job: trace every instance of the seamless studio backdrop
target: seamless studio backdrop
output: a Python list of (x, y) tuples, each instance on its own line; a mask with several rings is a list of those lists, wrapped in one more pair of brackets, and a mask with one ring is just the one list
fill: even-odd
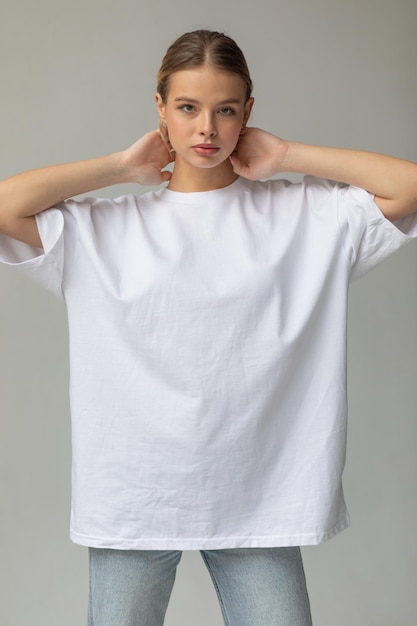
[[(143, 0), (77, 0), (67, 3), (2, 0), (0, 11), (0, 66), (2, 90), (0, 124), (0, 178), (34, 167), (97, 156), (125, 148), (158, 123), (154, 104), (155, 76), (166, 47), (182, 32), (202, 27), (224, 30), (237, 40), (247, 57), (255, 86), (255, 107), (251, 123), (283, 137), (304, 142), (379, 151), (417, 161), (417, 44), (415, 34), (417, 10), (416, 0), (292, 0), (261, 0), (255, 3), (230, 2), (190, 3), (184, 0), (164, 4)], [(349, 439), (344, 488), (353, 524), (349, 530), (322, 546), (305, 548), (303, 552), (315, 624), (322, 626), (411, 626), (417, 622), (416, 474), (417, 408), (417, 293), (416, 286), (417, 248), (411, 244), (374, 270), (351, 288), (349, 332)], [(64, 308), (53, 297), (11, 270), (1, 267), (0, 348), (0, 623), (6, 626), (70, 626), (86, 624), (87, 578), (87, 551), (68, 540), (71, 450), (68, 393), (67, 327)], [(166, 620), (167, 626), (220, 626), (222, 622), (215, 593), (198, 553), (184, 553)], [(99, 191), (96, 195), (116, 196), (126, 192), (142, 193), (143, 189), (128, 185)]]

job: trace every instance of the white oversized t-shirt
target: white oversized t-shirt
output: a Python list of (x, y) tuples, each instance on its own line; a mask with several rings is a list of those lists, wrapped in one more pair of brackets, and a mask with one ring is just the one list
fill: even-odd
[(394, 225), (384, 218), (370, 194), (362, 190), (307, 176), (301, 184), (280, 180), (253, 182), (240, 178), (226, 188), (196, 193), (182, 193), (164, 189), (139, 196), (128, 195), (115, 199), (69, 200), (36, 216), (45, 253), (2, 236), (2, 260), (17, 265), (65, 300), (68, 313), (70, 348), (70, 391), (73, 448), (71, 540), (86, 546), (125, 549), (211, 549), (317, 544), (335, 535), (350, 524), (341, 485), (346, 446), (346, 313), (349, 281), (362, 275), (417, 234), (415, 215)]

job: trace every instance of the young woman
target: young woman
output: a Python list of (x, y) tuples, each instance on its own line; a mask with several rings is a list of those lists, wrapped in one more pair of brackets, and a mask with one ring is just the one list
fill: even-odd
[[(283, 140), (260, 129), (247, 127), (253, 104), (251, 80), (243, 54), (234, 41), (218, 32), (198, 31), (185, 34), (169, 47), (160, 69), (156, 98), (161, 124), (125, 150), (104, 157), (30, 171), (3, 181), (0, 186), (0, 220), (2, 260), (26, 271), (66, 302), (70, 332), (71, 406), (73, 425), (73, 485), (71, 538), (90, 549), (90, 626), (162, 625), (182, 550), (199, 549), (215, 583), (226, 624), (233, 626), (305, 626), (312, 623), (299, 545), (318, 544), (342, 531), (349, 523), (341, 486), (346, 439), (346, 316), (348, 284), (417, 235), (417, 164), (368, 152), (314, 146)], [(88, 197), (79, 202), (68, 198), (118, 183), (166, 186), (138, 197), (127, 195), (113, 200)], [(284, 171), (306, 174), (301, 183), (270, 178)]]

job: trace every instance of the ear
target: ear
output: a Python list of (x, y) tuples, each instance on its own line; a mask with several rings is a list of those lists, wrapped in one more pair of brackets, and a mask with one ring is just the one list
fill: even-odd
[(249, 119), (254, 103), (254, 98), (252, 97), (250, 98), (249, 98), (245, 105), (245, 108), (243, 121), (243, 125), (246, 125)]
[(158, 93), (155, 94), (155, 99), (158, 112), (161, 118), (164, 119), (165, 117), (165, 105), (163, 102), (161, 95)]

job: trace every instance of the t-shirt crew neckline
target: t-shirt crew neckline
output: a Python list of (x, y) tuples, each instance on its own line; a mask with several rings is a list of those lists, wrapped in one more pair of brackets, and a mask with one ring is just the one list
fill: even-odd
[(166, 202), (171, 202), (185, 204), (193, 204), (210, 200), (230, 194), (234, 194), (239, 188), (243, 186), (244, 182), (241, 177), (239, 177), (229, 185), (221, 188), (206, 191), (192, 192), (186, 192), (174, 191), (166, 187), (159, 191), (160, 199)]

